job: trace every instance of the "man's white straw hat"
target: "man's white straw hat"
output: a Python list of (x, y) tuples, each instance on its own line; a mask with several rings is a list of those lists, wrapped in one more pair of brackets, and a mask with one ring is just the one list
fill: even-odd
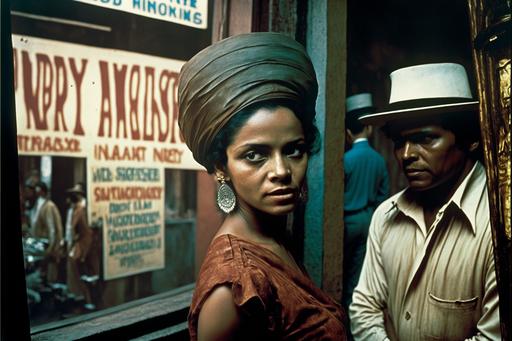
[(466, 71), (462, 65), (453, 63), (436, 63), (419, 65), (398, 69), (390, 74), (391, 84), (391, 92), (388, 106), (385, 111), (361, 116), (359, 119), (363, 124), (382, 125), (389, 121), (425, 117), (438, 114), (452, 112), (474, 111), (478, 110), (478, 101), (473, 100)]

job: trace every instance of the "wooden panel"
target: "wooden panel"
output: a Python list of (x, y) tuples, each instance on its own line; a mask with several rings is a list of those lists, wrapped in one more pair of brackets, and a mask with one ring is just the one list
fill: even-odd
[(198, 203), (197, 218), (196, 233), (195, 274), (197, 275), (204, 258), (207, 249), (210, 242), (220, 226), (223, 218), (216, 205), (216, 194), (217, 186), (215, 181), (211, 175), (204, 171), (200, 171), (197, 175), (197, 197)]
[(317, 112), (316, 121), (322, 137), (322, 150), (310, 159), (307, 179), (310, 193), (305, 216), (305, 231), (304, 262), (313, 280), (336, 299), (341, 300), (343, 252), (343, 198), (344, 186), (342, 162), (344, 143), (344, 117), (343, 113), (345, 93), (346, 35), (346, 1), (329, 1), (325, 2), (309, 1), (308, 6), (307, 50), (313, 62), (319, 85), (319, 92), (316, 108)]
[(333, 0), (328, 2), (327, 14), (326, 61), (327, 59), (325, 85), (326, 107), (324, 151), (325, 155), (324, 172), (325, 179), (324, 208), (324, 220), (323, 224), (324, 236), (324, 246), (322, 286), (326, 292), (339, 301), (341, 300), (342, 292), (343, 264), (343, 238), (344, 234), (343, 217), (343, 203), (344, 182), (342, 158), (345, 140), (343, 134), (345, 130), (343, 110), (339, 109), (345, 107), (346, 63), (346, 0)]
[[(31, 338), (36, 341), (49, 340), (75, 340), (85, 338), (96, 338), (116, 340), (126, 339), (127, 335), (134, 338), (164, 330), (170, 326), (176, 326), (185, 322), (194, 287), (193, 285), (188, 285), (177, 290), (103, 310), (99, 312), (44, 325), (39, 328), (33, 328)], [(176, 328), (176, 332), (180, 333), (181, 328)]]
[(510, 40), (512, 29), (512, 24), (510, 14), (510, 2), (502, 1), (468, 0), (471, 25), (471, 35), (475, 43), (475, 48), (473, 52), (473, 59), (477, 76), (480, 105), (480, 121), (487, 179), (490, 209), (490, 218), (493, 235), (494, 253), (496, 265), (496, 273), (500, 298), (500, 320), (503, 340), (512, 340), (512, 313), (509, 306), (512, 301), (512, 241), (511, 218), (511, 105), (510, 91), (511, 87), (511, 57), (512, 51)]
[(229, 29), (229, 34), (230, 36), (244, 33), (248, 33), (252, 31), (252, 18), (253, 0), (234, 0), (230, 2)]

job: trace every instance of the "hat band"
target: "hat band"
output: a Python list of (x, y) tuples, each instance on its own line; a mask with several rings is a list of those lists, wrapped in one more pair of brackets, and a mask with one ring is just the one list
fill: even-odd
[(465, 103), (473, 102), (472, 98), (448, 97), (444, 97), (442, 98), (439, 97), (435, 98), (429, 98), (399, 101), (390, 104), (386, 107), (386, 111), (402, 110), (409, 109), (426, 107), (444, 105), (460, 103), (462, 104)]
[(348, 111), (346, 113), (346, 117), (353, 117), (357, 118), (364, 115), (371, 114), (375, 112), (375, 107), (371, 106), (373, 107), (365, 107)]

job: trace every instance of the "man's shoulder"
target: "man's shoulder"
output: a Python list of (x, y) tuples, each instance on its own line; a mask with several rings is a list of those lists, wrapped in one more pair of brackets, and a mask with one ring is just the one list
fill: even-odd
[(372, 159), (377, 160), (380, 162), (385, 163), (383, 156), (372, 147), (368, 144), (365, 144), (357, 148), (352, 148), (344, 153), (345, 157), (345, 158), (350, 160), (351, 159), (356, 159), (361, 158), (368, 159), (368, 158)]
[(74, 210), (75, 214), (81, 214), (85, 213), (86, 207), (82, 204), (78, 203), (75, 207)]
[(369, 143), (363, 150), (365, 155), (374, 159), (377, 160), (382, 163), (385, 164), (385, 160), (383, 156), (372, 146)]
[(51, 199), (47, 199), (41, 208), (41, 210), (51, 210), (58, 209), (56, 205)]

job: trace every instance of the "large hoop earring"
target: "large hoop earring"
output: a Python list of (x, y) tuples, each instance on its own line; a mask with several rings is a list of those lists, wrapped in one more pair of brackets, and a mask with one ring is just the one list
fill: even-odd
[(234, 192), (231, 187), (227, 184), (225, 179), (223, 175), (217, 175), (217, 179), (220, 183), (217, 193), (217, 205), (224, 213), (228, 214), (233, 211), (236, 205), (236, 197)]

